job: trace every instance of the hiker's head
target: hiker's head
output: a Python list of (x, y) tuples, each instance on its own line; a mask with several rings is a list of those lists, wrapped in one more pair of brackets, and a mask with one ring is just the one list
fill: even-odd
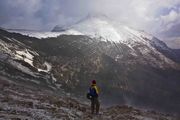
[(96, 80), (92, 80), (92, 84), (96, 84)]

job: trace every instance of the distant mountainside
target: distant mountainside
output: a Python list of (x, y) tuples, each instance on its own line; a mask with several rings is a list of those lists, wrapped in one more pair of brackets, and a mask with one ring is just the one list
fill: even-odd
[[(125, 44), (129, 47), (132, 48), (135, 46), (139, 45), (143, 45), (148, 46), (153, 52), (153, 48), (154, 48), (161, 52), (166, 56), (169, 58), (171, 58), (177, 62), (180, 62), (180, 52), (176, 52), (179, 50), (172, 50), (163, 42), (159, 40), (153, 36), (143, 31), (141, 31), (135, 30), (120, 23), (114, 21), (110, 19), (104, 15), (88, 15), (87, 17), (72, 25), (66, 26), (60, 26), (56, 25), (52, 31), (67, 34), (70, 30), (72, 33), (71, 35), (75, 35), (73, 33), (76, 33), (80, 35), (86, 35), (92, 38), (97, 38), (103, 41), (108, 41), (112, 42)], [(141, 49), (145, 52), (146, 50)], [(169, 52), (172, 51), (174, 52)]]
[(26, 34), (21, 32), (0, 30), (0, 66), (1, 68), (0, 75), (7, 77), (13, 81), (26, 83), (49, 89), (56, 91), (62, 91), (83, 99), (92, 79), (96, 79), (101, 89), (101, 95), (100, 95), (102, 103), (106, 105), (121, 104), (126, 104), (170, 112), (176, 112), (180, 111), (180, 80), (179, 82), (180, 74), (180, 57), (179, 50), (174, 50), (167, 47), (167, 45), (153, 36), (142, 31), (135, 30), (126, 26), (110, 21), (104, 17), (103, 18), (99, 18), (92, 16), (90, 16), (73, 25), (64, 27), (63, 31), (58, 29), (58, 25), (54, 30), (55, 32), (42, 33), (38, 32), (26, 32)]

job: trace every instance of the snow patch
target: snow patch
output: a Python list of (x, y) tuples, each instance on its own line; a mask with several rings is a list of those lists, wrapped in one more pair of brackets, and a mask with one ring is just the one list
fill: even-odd
[(21, 59), (27, 63), (29, 63), (32, 67), (33, 65), (33, 60), (34, 56), (31, 54), (29, 52), (26, 48), (24, 51), (16, 51), (16, 54), (15, 55), (17, 59)]
[(51, 63), (45, 62), (44, 65), (48, 68), (46, 70), (38, 68), (37, 68), (39, 72), (47, 72), (51, 71), (52, 67), (53, 66), (49, 64)]
[(33, 37), (40, 39), (45, 38), (50, 38), (57, 37), (61, 35), (83, 35), (83, 34), (75, 30), (69, 30), (62, 32), (42, 32), (28, 31), (13, 31), (9, 30), (9, 32), (14, 33), (19, 33), (26, 36)]

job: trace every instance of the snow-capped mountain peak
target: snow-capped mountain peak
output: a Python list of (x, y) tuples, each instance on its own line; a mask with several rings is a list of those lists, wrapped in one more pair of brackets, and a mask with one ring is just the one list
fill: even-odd
[[(101, 37), (105, 39), (101, 39), (115, 42), (127, 42), (130, 38), (134, 38), (136, 37), (152, 39), (154, 37), (144, 32), (135, 30), (127, 26), (123, 25), (122, 24), (112, 20), (105, 16), (99, 15), (88, 15), (88, 16), (81, 20), (75, 24), (74, 25), (66, 26), (66, 28), (62, 27), (57, 25), (53, 30), (54, 31), (59, 32), (57, 31), (61, 32), (63, 28), (63, 31), (67, 31), (72, 30), (82, 34), (87, 35), (91, 37), (95, 37), (97, 38)], [(134, 39), (136, 41), (140, 39)]]
[(65, 25), (64, 26), (60, 25), (56, 25), (52, 31), (53, 32), (46, 32), (28, 31), (24, 31), (10, 30), (7, 31), (11, 32), (19, 33), (32, 37), (41, 38), (56, 37), (64, 34), (67, 35), (86, 35), (93, 38), (101, 38), (100, 40), (106, 41), (119, 42), (127, 44), (133, 44), (136, 42), (141, 42), (146, 43), (146, 39), (144, 42), (144, 38), (147, 38), (148, 40), (152, 40), (153, 36), (141, 31), (137, 30), (134, 29), (118, 22), (111, 19), (105, 15), (97, 14), (89, 14), (84, 18), (73, 24)]
[[(86, 35), (93, 37), (102, 37), (109, 40), (113, 40), (118, 41), (122, 39), (120, 35), (118, 33), (116, 29), (106, 20), (104, 19), (106, 18), (101, 17), (97, 17), (93, 15), (88, 15), (87, 17), (79, 21), (75, 24), (67, 27), (66, 30), (66, 31), (73, 30), (83, 34)], [(54, 30), (53, 28), (53, 31), (60, 31), (62, 27), (60, 26), (56, 26)]]

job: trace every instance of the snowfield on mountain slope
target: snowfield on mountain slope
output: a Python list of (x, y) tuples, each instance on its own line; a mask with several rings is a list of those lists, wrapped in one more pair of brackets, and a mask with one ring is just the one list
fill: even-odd
[[(64, 31), (69, 30), (73, 30), (83, 34), (86, 35), (93, 37), (99, 37), (104, 38), (100, 40), (106, 40), (114, 42), (125, 42), (129, 40), (131, 38), (136, 37), (134, 36), (141, 38), (146, 38), (150, 40), (154, 37), (153, 36), (141, 31), (134, 30), (131, 28), (127, 26), (121, 24), (115, 21), (111, 20), (108, 18), (92, 16), (87, 16), (86, 18), (75, 24), (67, 27), (63, 27), (63, 29)], [(62, 27), (57, 25), (53, 30), (54, 31), (62, 31)], [(135, 41), (143, 42), (144, 41), (137, 39), (132, 40)]]
[(57, 37), (61, 35), (83, 35), (83, 34), (77, 31), (72, 30), (68, 30), (63, 32), (43, 32), (29, 31), (22, 31), (12, 30), (8, 30), (9, 32), (14, 33), (19, 33), (23, 35), (25, 35), (31, 37), (40, 38), (38, 39), (46, 38)]
[[(91, 37), (95, 37), (98, 38), (100, 37), (104, 39), (100, 39), (105, 41), (107, 41), (106, 40), (114, 42), (126, 42), (131, 38), (135, 36), (141, 38), (146, 38), (151, 40), (153, 37), (153, 36), (141, 31), (139, 31), (133, 30), (133, 29), (114, 21), (110, 20), (107, 18), (100, 18), (93, 16), (88, 16), (88, 17), (73, 25), (70, 25), (62, 28), (62, 27), (57, 25), (53, 30), (55, 32), (44, 32), (28, 31), (24, 31), (10, 30), (7, 31), (11, 32), (19, 33), (32, 37), (41, 38), (56, 37), (60, 35), (66, 34), (67, 35), (87, 35)], [(139, 41), (139, 39), (135, 39), (132, 41), (137, 41), (142, 42), (142, 40)]]

